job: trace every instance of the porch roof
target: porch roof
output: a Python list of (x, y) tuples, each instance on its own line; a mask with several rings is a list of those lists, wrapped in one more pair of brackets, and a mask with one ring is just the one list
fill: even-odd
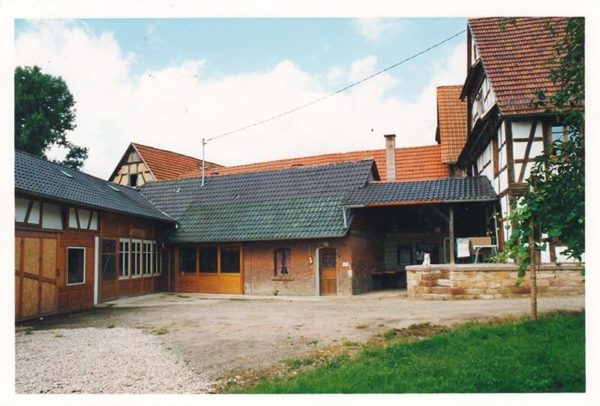
[(498, 198), (488, 178), (483, 176), (475, 177), (455, 177), (434, 180), (402, 182), (372, 182), (363, 187), (352, 192), (344, 199), (343, 205), (348, 208), (354, 207), (389, 206), (419, 204), (450, 203), (458, 203), (496, 201)]

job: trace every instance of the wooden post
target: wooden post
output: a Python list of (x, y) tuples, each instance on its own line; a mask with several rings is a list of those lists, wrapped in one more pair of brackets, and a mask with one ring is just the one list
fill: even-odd
[(455, 248), (454, 225), (454, 215), (453, 206), (449, 204), (449, 215), (448, 220), (449, 228), (449, 232), (450, 248), (449, 246), (450, 252), (450, 262), (451, 264), (455, 264)]
[(534, 234), (535, 230), (535, 225), (532, 217), (530, 220), (530, 234), (529, 238), (530, 262), (529, 268), (530, 274), (531, 303), (531, 317), (533, 320), (537, 320), (537, 291), (536, 268), (536, 261), (537, 263), (535, 244), (535, 238)]

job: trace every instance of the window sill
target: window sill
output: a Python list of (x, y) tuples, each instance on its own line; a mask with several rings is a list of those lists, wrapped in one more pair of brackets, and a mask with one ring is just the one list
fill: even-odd
[(290, 276), (277, 276), (272, 278), (272, 281), (294, 281), (294, 278)]

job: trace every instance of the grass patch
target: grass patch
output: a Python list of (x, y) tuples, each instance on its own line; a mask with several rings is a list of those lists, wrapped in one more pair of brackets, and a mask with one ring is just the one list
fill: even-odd
[(395, 329), (389, 329), (382, 334), (382, 337), (386, 340), (391, 340), (397, 336), (398, 331)]
[(330, 359), (311, 369), (299, 371), (296, 376), (267, 380), (248, 388), (235, 388), (235, 392), (256, 393), (445, 393), (572, 392), (585, 392), (585, 314), (561, 312), (545, 316), (535, 322), (528, 320), (497, 321), (493, 323), (470, 323), (451, 329), (440, 329), (432, 336), (426, 336), (435, 330), (434, 326), (420, 324), (401, 330), (396, 330), (391, 342), (382, 348), (369, 345), (355, 356), (340, 356)]
[(298, 369), (304, 366), (310, 365), (314, 364), (315, 360), (311, 358), (292, 358), (284, 360), (285, 365), (289, 368), (295, 370), (293, 369)]
[(366, 329), (370, 326), (367, 324), (359, 324), (354, 327), (357, 329)]

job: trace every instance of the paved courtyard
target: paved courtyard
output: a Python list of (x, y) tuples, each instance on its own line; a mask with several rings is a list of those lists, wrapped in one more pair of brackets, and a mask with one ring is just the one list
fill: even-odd
[[(361, 342), (392, 328), (402, 328), (417, 323), (451, 324), (471, 320), (481, 320), (497, 316), (525, 316), (529, 310), (529, 298), (455, 301), (420, 301), (407, 299), (403, 291), (376, 293), (344, 298), (310, 298), (254, 297), (162, 293), (121, 300), (91, 311), (47, 319), (16, 328), (16, 388), (18, 393), (157, 393), (202, 393), (210, 390), (232, 376), (262, 370), (285, 359), (300, 357), (315, 350), (346, 341)], [(584, 308), (584, 296), (541, 297), (538, 304), (540, 313), (561, 309), (576, 310)]]

